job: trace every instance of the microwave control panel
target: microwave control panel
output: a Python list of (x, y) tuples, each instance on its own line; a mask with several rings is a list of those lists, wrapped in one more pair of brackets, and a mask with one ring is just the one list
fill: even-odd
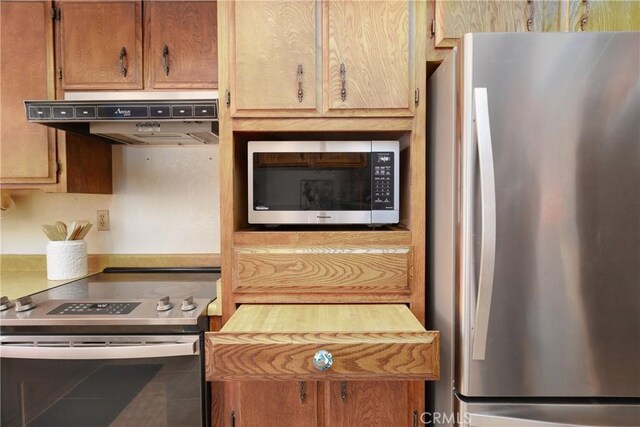
[(394, 160), (394, 152), (373, 152), (371, 157), (372, 189), (372, 210), (394, 210)]

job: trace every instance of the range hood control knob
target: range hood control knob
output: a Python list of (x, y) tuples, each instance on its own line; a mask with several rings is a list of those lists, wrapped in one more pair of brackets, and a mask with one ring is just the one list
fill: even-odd
[(182, 311), (190, 311), (196, 308), (197, 304), (193, 302), (193, 296), (188, 296), (182, 301), (181, 308)]
[(9, 309), (13, 305), (10, 300), (6, 296), (2, 296), (0, 299), (0, 311), (4, 311)]
[(170, 296), (166, 296), (158, 300), (156, 310), (161, 312), (166, 311), (167, 311), (173, 308), (173, 304), (170, 301)]
[(17, 312), (21, 312), (28, 311), (34, 308), (35, 307), (35, 303), (33, 301), (31, 297), (27, 296), (26, 297), (20, 298), (16, 300), (15, 305), (15, 311)]

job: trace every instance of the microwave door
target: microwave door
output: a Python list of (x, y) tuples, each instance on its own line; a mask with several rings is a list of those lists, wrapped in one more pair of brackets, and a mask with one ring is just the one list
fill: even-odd
[(387, 212), (376, 212), (376, 209), (393, 211), (397, 203), (393, 196), (398, 194), (394, 187), (396, 166), (392, 161), (398, 157), (396, 152), (371, 153), (372, 141), (297, 141), (275, 142), (251, 141), (248, 145), (248, 190), (249, 223), (254, 224), (365, 224), (393, 222), (394, 217)]

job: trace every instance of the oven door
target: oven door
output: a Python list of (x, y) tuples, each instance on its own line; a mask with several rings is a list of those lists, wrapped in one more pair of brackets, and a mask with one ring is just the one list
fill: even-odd
[(208, 398), (203, 372), (201, 340), (200, 335), (156, 336), (4, 336), (0, 337), (1, 393), (1, 426), (15, 426), (199, 426), (206, 426), (207, 412), (205, 403)]

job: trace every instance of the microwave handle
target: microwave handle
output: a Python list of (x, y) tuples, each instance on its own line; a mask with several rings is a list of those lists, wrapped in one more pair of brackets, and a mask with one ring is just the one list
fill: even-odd
[(39, 345), (37, 339), (30, 342), (12, 343), (3, 343), (0, 347), (0, 358), (27, 359), (72, 360), (124, 359), (155, 358), (182, 356), (191, 356), (199, 354), (199, 336), (182, 338), (178, 341), (158, 343), (142, 343), (134, 345), (108, 345), (104, 342), (100, 345), (84, 346), (73, 346), (73, 340), (69, 340), (68, 345), (63, 346)]

